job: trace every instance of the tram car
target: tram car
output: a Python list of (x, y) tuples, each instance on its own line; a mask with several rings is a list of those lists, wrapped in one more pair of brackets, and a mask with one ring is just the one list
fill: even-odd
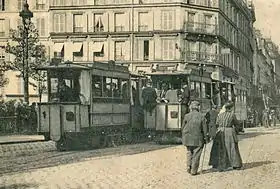
[[(133, 141), (133, 125), (137, 124), (131, 124), (133, 117), (131, 113), (140, 107), (137, 99), (139, 96), (141, 87), (137, 79), (138, 75), (131, 75), (127, 67), (115, 64), (112, 60), (107, 63), (96, 62), (90, 63), (74, 63), (70, 62), (58, 63), (53, 63), (38, 69), (47, 71), (48, 101), (43, 103), (38, 103), (38, 132), (47, 136), (49, 135), (51, 140), (56, 142), (56, 146), (59, 151), (80, 147), (98, 148), (121, 143)], [(131, 81), (132, 77), (136, 86), (132, 87)], [(141, 126), (138, 124), (137, 129), (141, 131)]]
[[(212, 82), (210, 73), (202, 72), (197, 69), (171, 70), (162, 69), (153, 70), (153, 73), (148, 74), (153, 83), (153, 87), (157, 89), (158, 97), (158, 102), (155, 109), (153, 110), (152, 114), (145, 111), (145, 128), (151, 132), (157, 143), (181, 143), (181, 128), (184, 116), (188, 111), (188, 107), (186, 103), (182, 103), (180, 94), (183, 88), (187, 85), (190, 91), (190, 97), (189, 102), (195, 100), (200, 102), (200, 112), (205, 114), (210, 110), (212, 105), (211, 103), (212, 87), (211, 82)], [(163, 94), (165, 89), (166, 90), (164, 98), (160, 95)]]

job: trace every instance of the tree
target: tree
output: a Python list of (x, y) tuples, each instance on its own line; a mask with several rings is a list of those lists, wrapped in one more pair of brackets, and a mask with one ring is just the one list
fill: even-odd
[(41, 72), (36, 71), (36, 68), (41, 66), (45, 64), (47, 59), (46, 58), (46, 50), (44, 45), (39, 42), (39, 35), (38, 31), (31, 20), (25, 23), (25, 25), (22, 24), (18, 26), (16, 30), (10, 30), (11, 35), (12, 43), (8, 43), (6, 47), (6, 52), (12, 54), (15, 58), (11, 61), (6, 63), (6, 69), (20, 72), (24, 80), (24, 86), (25, 100), (28, 104), (29, 100), (28, 93), (29, 95), (29, 77), (39, 82), (44, 80), (45, 75), (41, 75)]
[(7, 71), (5, 66), (5, 62), (0, 62), (0, 88), (4, 87), (7, 83), (8, 84), (9, 81), (8, 78), (6, 78), (4, 74), (5, 72), (6, 71)]

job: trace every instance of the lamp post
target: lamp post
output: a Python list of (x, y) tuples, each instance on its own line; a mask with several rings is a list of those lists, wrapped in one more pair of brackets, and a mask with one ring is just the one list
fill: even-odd
[(26, 0), (22, 11), (18, 14), (22, 18), (24, 30), (23, 39), (24, 43), (23, 44), (23, 60), (22, 58), (23, 64), (23, 70), (22, 75), (23, 73), (24, 87), (24, 102), (28, 104), (29, 104), (29, 73), (28, 57), (29, 59), (28, 52), (28, 26), (27, 26), (31, 20), (32, 16), (33, 18), (33, 14), (29, 9), (29, 5), (27, 4), (27, 0)]

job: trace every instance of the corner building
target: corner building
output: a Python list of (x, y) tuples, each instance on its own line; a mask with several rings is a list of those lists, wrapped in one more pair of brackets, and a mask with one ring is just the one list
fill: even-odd
[[(173, 0), (98, 0), (88, 2), (84, 0), (71, 1), (53, 0), (50, 6), (50, 56), (73, 61), (105, 61), (114, 60), (129, 66), (132, 71), (140, 71), (151, 72), (151, 66), (155, 65), (167, 67), (174, 67), (178, 64), (183, 64), (195, 69), (202, 65), (206, 67), (206, 71), (212, 72), (213, 82), (221, 85), (217, 88), (226, 88), (228, 97), (232, 96), (233, 90), (231, 84), (236, 83), (235, 92), (236, 100), (246, 102), (246, 98), (250, 90), (250, 82), (252, 82), (252, 58), (253, 54), (252, 41), (252, 25), (255, 19), (252, 5), (240, 0), (187, 0), (183, 1)], [(218, 97), (216, 104), (221, 103)]]

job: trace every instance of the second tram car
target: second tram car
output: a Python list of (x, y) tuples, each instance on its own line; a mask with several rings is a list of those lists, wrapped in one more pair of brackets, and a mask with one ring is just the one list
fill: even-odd
[[(112, 61), (108, 63), (95, 62), (88, 64), (76, 64), (69, 62), (46, 66), (39, 69), (47, 71), (48, 93), (48, 102), (38, 104), (38, 129), (40, 133), (49, 134), (51, 140), (55, 141), (58, 150), (65, 150), (77, 146), (102, 147), (106, 147), (109, 143), (131, 141), (133, 133), (131, 125), (131, 111), (136, 109), (141, 113), (141, 107), (136, 99), (139, 93), (140, 88), (137, 80), (138, 76), (134, 76), (135, 87), (131, 87), (131, 76), (127, 67), (117, 65)], [(137, 129), (141, 129), (140, 125)]]
[(212, 96), (211, 78), (210, 73), (204, 72), (201, 73), (198, 69), (187, 69), (185, 70), (179, 71), (157, 70), (152, 73), (148, 74), (153, 84), (154, 88), (156, 88), (158, 92), (158, 103), (152, 114), (145, 111), (145, 127), (155, 134), (155, 140), (160, 143), (167, 142), (171, 142), (180, 143), (181, 133), (181, 127), (184, 115), (188, 111), (188, 107), (185, 102), (182, 103), (181, 97), (182, 99), (183, 86), (188, 87), (190, 97), (189, 101), (195, 100), (200, 102), (200, 108), (202, 113), (206, 114), (211, 107), (211, 94)]

